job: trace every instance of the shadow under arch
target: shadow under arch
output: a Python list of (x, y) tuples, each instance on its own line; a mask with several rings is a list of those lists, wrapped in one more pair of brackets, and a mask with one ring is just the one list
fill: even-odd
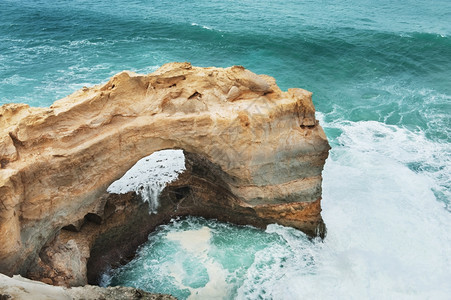
[[(81, 196), (89, 199), (92, 205), (72, 215), (67, 223), (61, 224), (55, 238), (47, 243), (38, 255), (47, 266), (32, 267), (28, 273), (29, 278), (52, 278), (53, 282), (60, 285), (77, 286), (87, 284), (99, 284), (102, 274), (109, 268), (114, 268), (127, 263), (134, 257), (136, 249), (148, 239), (148, 235), (159, 225), (167, 223), (175, 217), (196, 216), (243, 225), (251, 225), (262, 228), (269, 224), (275, 223), (300, 229), (310, 236), (324, 237), (325, 227), (320, 214), (320, 188), (310, 188), (290, 191), (290, 198), (266, 198), (254, 197), (252, 202), (240, 197), (239, 193), (248, 187), (262, 189), (267, 188), (249, 182), (239, 177), (240, 161), (233, 157), (227, 156), (227, 149), (216, 149), (212, 155), (203, 153), (201, 147), (195, 147), (185, 142), (181, 148), (169, 139), (156, 138), (138, 139), (134, 145), (132, 141), (126, 141), (130, 151), (125, 155), (111, 154), (115, 159), (109, 167), (104, 160), (97, 160), (100, 155), (91, 157), (95, 162), (87, 160), (87, 166), (97, 165), (99, 169), (94, 170), (87, 168), (87, 172), (104, 173), (96, 178), (101, 182)], [(113, 182), (123, 176), (136, 162), (152, 153), (171, 149), (178, 149), (184, 152), (186, 170), (164, 188), (159, 195), (158, 214), (149, 214), (148, 202), (143, 202), (135, 192), (129, 192), (125, 194), (111, 194), (106, 191)], [(68, 264), (56, 273), (63, 275), (61, 280), (51, 277), (59, 263), (52, 260), (52, 253), (64, 253), (78, 265), (74, 268)], [(67, 249), (71, 241), (75, 241), (76, 247)], [(302, 201), (305, 199), (318, 199), (314, 201)]]
[[(102, 211), (105, 215), (97, 217), (104, 220), (95, 225), (90, 222), (84, 225), (93, 236), (91, 244), (89, 258), (87, 262), (87, 276), (89, 284), (99, 284), (102, 274), (109, 268), (114, 268), (130, 261), (134, 256), (136, 249), (147, 240), (148, 236), (157, 226), (167, 223), (175, 217), (196, 216), (243, 225), (248, 224), (263, 228), (272, 221), (261, 219), (253, 209), (244, 205), (234, 194), (229, 187), (236, 180), (222, 170), (220, 166), (210, 161), (203, 155), (183, 150), (185, 158), (185, 170), (173, 181), (167, 184), (159, 196), (159, 206), (156, 214), (149, 212), (149, 203), (143, 201), (138, 193), (130, 192), (123, 194), (108, 194)], [(92, 215), (87, 221), (93, 219)], [(164, 149), (155, 152), (168, 150)]]

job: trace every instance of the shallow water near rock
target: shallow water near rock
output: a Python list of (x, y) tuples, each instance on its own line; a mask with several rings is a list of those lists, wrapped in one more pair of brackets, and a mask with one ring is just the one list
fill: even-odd
[[(111, 271), (103, 275), (101, 285), (105, 286), (114, 285), (137, 286), (146, 290), (159, 290), (173, 295), (180, 299), (228, 299), (237, 297), (249, 297), (254, 298), (267, 293), (264, 283), (271, 278), (266, 278), (271, 270), (270, 265), (276, 265), (282, 269), (287, 268), (289, 260), (301, 258), (296, 264), (306, 267), (305, 273), (313, 264), (313, 258), (305, 247), (315, 247), (316, 241), (311, 241), (302, 233), (296, 230), (276, 225), (270, 225), (266, 231), (249, 226), (239, 226), (201, 218), (189, 217), (184, 219), (173, 220), (170, 224), (161, 226), (149, 236), (149, 241), (139, 249), (137, 257), (125, 266)], [(284, 274), (275, 275), (281, 279)], [(262, 280), (260, 287), (255, 284)]]
[[(309, 240), (293, 229), (272, 225), (266, 231), (192, 218), (175, 221), (152, 234), (135, 261), (110, 278), (112, 284), (124, 283), (153, 291), (173, 293), (181, 298), (198, 297), (217, 290), (222, 298), (257, 299), (448, 299), (451, 292), (451, 204), (451, 133), (451, 26), (449, 20), (451, 1), (403, 1), (398, 3), (363, 1), (211, 1), (181, 2), (155, 1), (97, 1), (88, 5), (83, 1), (6, 1), (0, 1), (0, 104), (23, 101), (33, 106), (48, 106), (54, 101), (80, 88), (107, 81), (109, 77), (125, 69), (148, 74), (169, 61), (191, 61), (193, 65), (225, 67), (240, 64), (254, 72), (274, 76), (280, 88), (301, 87), (312, 91), (318, 118), (325, 130), (332, 147), (323, 175), (323, 217), (329, 233), (323, 242)], [(196, 236), (196, 255), (184, 241), (182, 231)]]

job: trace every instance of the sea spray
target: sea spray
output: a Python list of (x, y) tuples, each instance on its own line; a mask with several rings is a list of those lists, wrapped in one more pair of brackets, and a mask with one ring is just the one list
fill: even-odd
[(119, 179), (112, 183), (107, 190), (110, 193), (122, 194), (134, 191), (145, 202), (149, 203), (149, 213), (156, 213), (159, 206), (158, 197), (167, 184), (177, 179), (178, 175), (185, 170), (185, 158), (182, 150), (161, 150), (141, 159)]

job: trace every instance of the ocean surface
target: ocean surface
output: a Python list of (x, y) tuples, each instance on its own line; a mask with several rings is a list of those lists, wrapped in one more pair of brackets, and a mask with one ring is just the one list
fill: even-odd
[(370, 1), (366, 0), (304, 1), (228, 1), (224, 0), (162, 1), (0, 0), (0, 103), (21, 102), (36, 106), (48, 106), (54, 101), (83, 87), (106, 82), (112, 75), (125, 69), (148, 74), (166, 62), (189, 61), (194, 65), (223, 67), (242, 65), (254, 72), (274, 76), (280, 88), (301, 87), (312, 91), (318, 118), (325, 130), (332, 148), (323, 173), (323, 215), (329, 234), (324, 240), (308, 240), (301, 232), (273, 224), (265, 231), (196, 218), (175, 221), (159, 228), (140, 249), (137, 258), (124, 268), (105, 274), (103, 284), (136, 286), (150, 291), (170, 293), (185, 299), (450, 299), (451, 287), (451, 0)]

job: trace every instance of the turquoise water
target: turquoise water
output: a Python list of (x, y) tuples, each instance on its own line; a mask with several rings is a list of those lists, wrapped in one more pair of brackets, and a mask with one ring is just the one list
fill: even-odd
[[(109, 77), (124, 69), (145, 73), (151, 72), (168, 61), (189, 61), (198, 66), (219, 66), (242, 65), (255, 72), (274, 76), (281, 88), (302, 87), (312, 91), (320, 120), (333, 148), (324, 170), (323, 195), (323, 216), (328, 228), (328, 235), (324, 242), (312, 242), (286, 228), (274, 226), (263, 232), (193, 219), (186, 223), (178, 221), (152, 236), (149, 243), (163, 243), (168, 233), (180, 231), (179, 225), (188, 232), (207, 227), (211, 238), (203, 242), (208, 256), (177, 264), (177, 254), (166, 265), (186, 266), (186, 278), (173, 279), (161, 269), (161, 276), (143, 284), (143, 288), (159, 292), (158, 287), (184, 297), (203, 295), (216, 282), (208, 271), (225, 270), (227, 286), (223, 288), (225, 298), (252, 299), (344, 299), (448, 299), (451, 292), (451, 203), (451, 5), (450, 1), (286, 1), (71, 1), (16, 1), (0, 0), (0, 103), (23, 102), (35, 106), (46, 106), (77, 89), (107, 81)], [(217, 234), (232, 232), (225, 256), (231, 260), (222, 264), (221, 258), (214, 257)], [(159, 245), (155, 250), (194, 257), (199, 254), (183, 251), (182, 242), (172, 239), (168, 245)], [(229, 268), (227, 264), (234, 264), (234, 249), (246, 249), (250, 252), (243, 256), (243, 267)], [(165, 257), (149, 251), (150, 260), (146, 262), (153, 274)], [(124, 277), (118, 277), (113, 283), (137, 284)], [(259, 237), (252, 246), (245, 244), (255, 236)], [(262, 245), (259, 240), (268, 241), (268, 246)]]
[[(288, 260), (298, 255), (297, 251), (303, 249), (292, 240), (301, 240), (306, 243), (310, 243), (304, 234), (296, 230), (275, 225), (271, 225), (266, 232), (249, 226), (238, 226), (200, 218), (189, 217), (185, 219), (177, 219), (166, 225), (161, 226), (149, 236), (149, 241), (138, 250), (137, 258), (122, 268), (111, 271), (103, 276), (102, 285), (124, 285), (137, 287), (149, 290), (156, 290), (166, 293), (171, 293), (179, 299), (190, 297), (201, 299), (215, 299), (222, 298), (231, 299), (235, 297), (244, 298), (249, 297), (255, 299), (266, 293), (264, 285), (255, 285), (253, 281), (262, 279), (262, 275), (266, 275), (271, 265), (277, 264), (279, 268), (284, 268)], [(313, 256), (306, 253), (299, 262), (306, 268), (303, 272), (307, 274), (313, 264)]]

